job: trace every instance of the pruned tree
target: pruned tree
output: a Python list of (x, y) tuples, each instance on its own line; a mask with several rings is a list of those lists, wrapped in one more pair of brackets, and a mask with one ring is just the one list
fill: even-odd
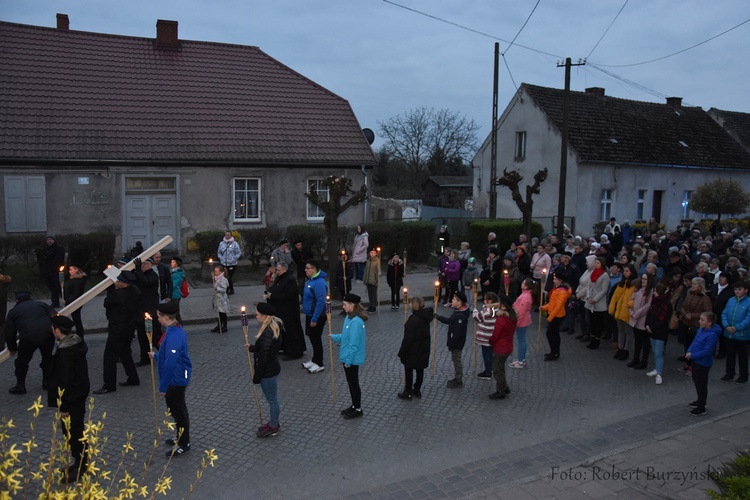
[(723, 214), (736, 214), (745, 213), (750, 203), (750, 194), (744, 189), (740, 183), (733, 179), (719, 178), (697, 188), (691, 195), (689, 201), (689, 207), (691, 211), (709, 214), (717, 214), (719, 220)]
[(427, 171), (429, 166), (454, 163), (459, 159), (471, 158), (476, 153), (478, 140), (476, 134), (480, 127), (473, 119), (469, 119), (447, 109), (436, 110), (433, 108), (421, 107), (378, 123), (381, 133), (385, 140), (384, 146), (393, 158), (403, 163), (412, 175)]
[(510, 189), (512, 193), (512, 197), (522, 214), (522, 221), (523, 233), (528, 235), (530, 232), (532, 219), (533, 205), (533, 200), (532, 195), (540, 193), (540, 185), (547, 179), (549, 169), (545, 168), (534, 175), (534, 183), (525, 187), (525, 200), (521, 193), (519, 186), (523, 178), (519, 170), (508, 171), (507, 169), (503, 169), (503, 176), (493, 180), (493, 184), (504, 186)]
[[(327, 238), (328, 275), (334, 281), (335, 271), (338, 266), (338, 217), (348, 209), (361, 203), (367, 198), (367, 185), (362, 185), (360, 189), (356, 191), (351, 188), (353, 180), (345, 176), (330, 176), (322, 181), (327, 196), (321, 196), (316, 188), (312, 188), (304, 194), (315, 206), (319, 207), (324, 214), (324, 226)], [(346, 201), (341, 201), (348, 196)], [(335, 287), (331, 286), (332, 292)]]

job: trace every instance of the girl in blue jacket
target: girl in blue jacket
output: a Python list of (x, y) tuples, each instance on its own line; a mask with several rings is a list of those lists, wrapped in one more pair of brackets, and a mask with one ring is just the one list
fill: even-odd
[(349, 293), (343, 297), (343, 308), (346, 313), (342, 333), (331, 335), (331, 339), (341, 345), (339, 359), (343, 364), (352, 401), (351, 406), (341, 411), (344, 418), (349, 419), (358, 418), (363, 416), (361, 405), (361, 391), (358, 377), (359, 367), (365, 363), (365, 350), (366, 338), (364, 322), (368, 319), (368, 315), (360, 304), (361, 299), (358, 295)]
[(719, 338), (722, 332), (721, 328), (715, 324), (716, 318), (715, 314), (709, 310), (701, 314), (699, 320), (699, 328), (694, 339), (685, 355), (686, 359), (691, 360), (692, 364), (692, 378), (697, 394), (697, 399), (688, 405), (693, 408), (689, 413), (694, 416), (704, 415), (707, 397), (708, 375), (713, 362), (713, 358)]

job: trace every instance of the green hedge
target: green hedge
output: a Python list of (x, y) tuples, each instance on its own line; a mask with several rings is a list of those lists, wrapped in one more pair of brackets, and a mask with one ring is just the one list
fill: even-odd
[[(74, 264), (80, 266), (87, 274), (93, 270), (102, 271), (113, 262), (115, 251), (116, 234), (107, 232), (93, 232), (91, 233), (77, 233), (57, 235), (56, 240), (58, 244), (64, 247), (67, 253), (67, 264)], [(46, 238), (42, 236), (11, 236), (7, 237), (0, 237), (0, 271), (4, 270), (5, 266), (11, 258), (35, 273), (38, 272), (38, 256), (46, 244)]]
[(217, 254), (218, 247), (225, 235), (225, 231), (207, 231), (203, 232), (199, 232), (195, 233), (194, 238), (195, 241), (198, 246), (198, 250), (201, 263), (210, 259), (208, 258), (213, 258), (218, 261)]
[[(304, 247), (312, 251), (314, 259), (320, 262), (326, 259), (326, 246), (327, 238), (325, 232), (325, 228), (321, 225), (293, 225), (288, 227), (286, 232), (291, 248), (296, 240), (301, 240)], [(346, 234), (346, 228), (339, 227), (341, 233), (343, 229)]]
[(435, 226), (432, 222), (410, 222), (378, 222), (370, 223), (366, 227), (369, 237), (370, 246), (381, 247), (383, 259), (388, 259), (395, 252), (401, 255), (404, 249), (408, 249), (408, 261), (423, 263), (427, 263), (432, 254), (436, 237)]
[(263, 228), (243, 229), (238, 231), (242, 240), (241, 245), (244, 257), (250, 260), (252, 268), (256, 270), (260, 268), (261, 262), (267, 262), (270, 258), (272, 252), (278, 246), (278, 242), (284, 237), (283, 232), (279, 227), (273, 226)]

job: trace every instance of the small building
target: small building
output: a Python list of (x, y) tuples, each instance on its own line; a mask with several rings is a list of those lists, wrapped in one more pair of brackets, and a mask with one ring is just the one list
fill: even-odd
[(426, 183), (422, 195), (423, 204), (435, 207), (465, 209), (466, 200), (471, 199), (472, 195), (472, 176), (431, 176)]
[[(614, 216), (620, 221), (647, 220), (652, 217), (672, 230), (684, 219), (699, 219), (703, 216), (690, 210), (690, 194), (698, 187), (719, 177), (730, 176), (745, 184), (750, 183), (750, 152), (744, 147), (708, 112), (699, 107), (684, 107), (679, 97), (668, 98), (664, 104), (628, 100), (606, 96), (604, 88), (590, 88), (584, 92), (570, 91), (569, 104), (567, 172), (565, 203), (565, 217), (574, 217), (576, 233), (590, 235), (594, 224)], [(546, 167), (550, 174), (541, 187), (541, 193), (534, 196), (533, 219), (551, 221), (557, 215), (563, 112), (563, 90), (537, 86), (523, 83), (498, 120), (497, 135), (497, 176), (502, 176), (503, 170), (518, 170), (524, 178), (520, 186), (523, 193), (526, 184), (533, 184), (533, 174)], [(488, 137), (474, 158), (474, 217), (488, 217), (491, 176), (491, 136)], [(506, 187), (496, 186), (497, 217), (520, 217), (520, 212)], [(744, 138), (750, 137), (745, 127)], [(552, 229), (550, 222), (544, 228)]]
[[(0, 206), (5, 222), (0, 234), (66, 233), (108, 230), (122, 236), (118, 244), (123, 252), (139, 240), (146, 246), (167, 234), (175, 236), (174, 251), (185, 251), (187, 238), (199, 231), (323, 222), (323, 213), (303, 196), (310, 188), (320, 189), (322, 180), (331, 174), (352, 177), (355, 190), (368, 181), (368, 170), (377, 162), (349, 103), (255, 47), (179, 39), (177, 21), (158, 20), (155, 39), (69, 30), (68, 16), (58, 13), (56, 29), (0, 22), (0, 171), (4, 198)], [(368, 207), (358, 206), (341, 216), (342, 225), (365, 221)]]

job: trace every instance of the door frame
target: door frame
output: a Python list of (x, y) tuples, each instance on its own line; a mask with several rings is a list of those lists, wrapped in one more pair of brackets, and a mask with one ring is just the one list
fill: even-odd
[[(121, 189), (122, 201), (121, 244), (121, 251), (126, 254), (129, 250), (126, 240), (126, 234), (129, 216), (127, 209), (128, 196), (131, 195), (141, 194), (151, 196), (159, 194), (172, 194), (175, 196), (174, 215), (175, 227), (174, 229), (177, 234), (172, 235), (173, 239), (174, 250), (179, 254), (181, 246), (180, 227), (181, 214), (180, 193), (180, 178), (179, 174), (166, 173), (125, 174), (122, 175)], [(127, 190), (128, 179), (154, 179), (152, 178), (174, 179), (174, 189), (167, 189), (161, 190), (157, 189)], [(148, 246), (144, 242), (144, 247)]]

